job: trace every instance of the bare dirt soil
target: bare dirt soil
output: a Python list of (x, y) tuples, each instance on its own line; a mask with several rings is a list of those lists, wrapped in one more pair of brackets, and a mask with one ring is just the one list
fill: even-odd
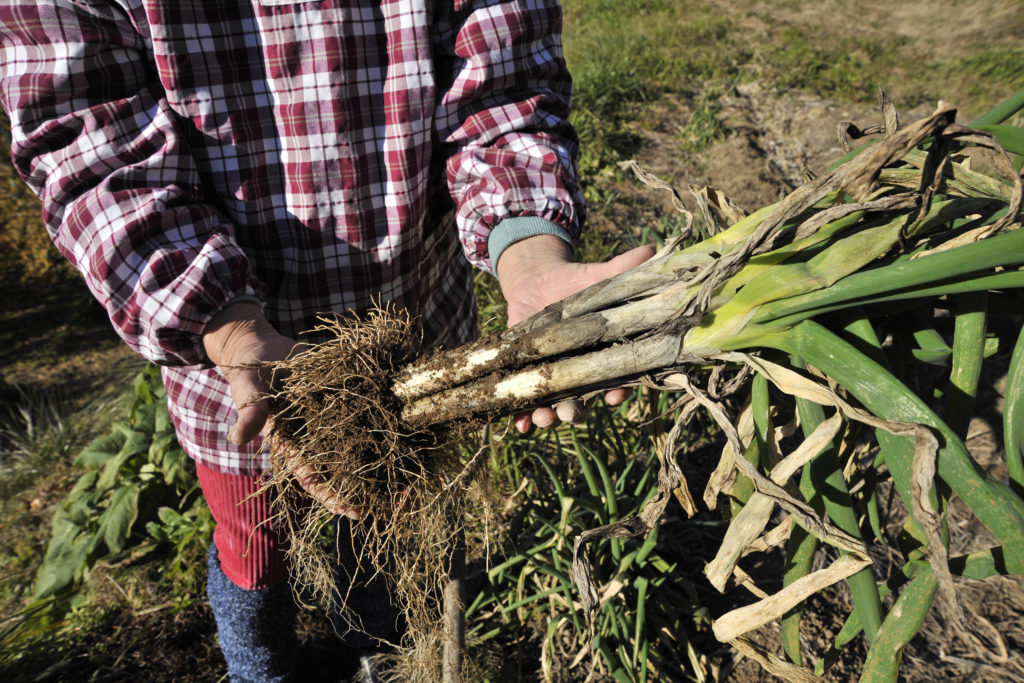
[[(808, 174), (821, 175), (844, 154), (836, 132), (839, 122), (850, 121), (862, 127), (881, 123), (880, 108), (875, 104), (834, 102), (804, 94), (781, 96), (756, 83), (742, 85), (722, 98), (720, 116), (727, 136), (698, 153), (685, 153), (680, 141), (680, 132), (693, 112), (680, 101), (666, 97), (645, 110), (643, 121), (636, 129), (647, 140), (634, 156), (640, 167), (674, 186), (691, 210), (694, 206), (689, 188), (715, 187), (741, 208), (749, 212), (776, 201), (804, 183)], [(597, 228), (613, 236), (678, 215), (667, 192), (656, 192), (628, 177), (614, 185), (615, 197), (591, 221)], [(902, 121), (911, 121), (931, 113), (933, 106), (921, 105), (900, 113)]]

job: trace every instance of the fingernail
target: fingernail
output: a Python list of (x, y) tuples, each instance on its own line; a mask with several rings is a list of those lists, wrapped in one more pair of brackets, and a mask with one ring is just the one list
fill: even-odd
[(228, 434), (227, 438), (230, 443), (236, 446), (242, 446), (243, 444), (239, 435), (237, 425), (232, 427)]

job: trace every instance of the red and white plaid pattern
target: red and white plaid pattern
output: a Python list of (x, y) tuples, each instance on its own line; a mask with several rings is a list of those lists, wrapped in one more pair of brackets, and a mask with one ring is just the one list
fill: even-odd
[[(575, 178), (575, 138), (567, 123), (570, 83), (561, 55), (557, 0), (387, 0), (372, 2), (257, 0), (0, 0), (0, 98), (11, 119), (15, 166), (42, 198), (46, 225), (59, 249), (80, 269), (127, 344), (162, 366), (182, 444), (193, 457), (218, 470), (252, 472), (262, 467), (258, 443), (240, 450), (227, 444), (226, 433), (235, 416), (224, 380), (203, 355), (199, 336), (210, 318), (232, 299), (257, 297), (281, 333), (296, 337), (313, 326), (318, 312), (364, 310), (375, 296), (401, 304), (422, 318), (426, 343), (457, 343), (474, 332), (470, 271), (458, 248), (478, 267), (489, 269), (486, 246), (490, 229), (507, 216), (539, 216), (576, 235), (582, 206)], [(457, 229), (442, 219), (453, 207)]]

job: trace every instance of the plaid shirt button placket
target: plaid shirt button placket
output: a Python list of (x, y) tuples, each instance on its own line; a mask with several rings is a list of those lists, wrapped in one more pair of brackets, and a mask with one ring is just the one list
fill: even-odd
[(208, 2), (177, 0), (97, 0), (92, 2), (0, 0), (0, 96), (11, 120), (15, 166), (43, 200), (46, 225), (59, 249), (77, 266), (127, 343), (163, 368), (178, 435), (189, 454), (217, 470), (252, 473), (266, 466), (259, 441), (238, 449), (225, 440), (235, 412), (220, 371), (209, 367), (198, 340), (207, 321), (228, 302), (240, 298), (261, 300), (266, 316), (283, 334), (295, 337), (314, 326), (318, 313), (365, 310), (378, 295), (406, 307), (423, 321), (425, 343), (461, 344), (476, 332), (469, 263), (488, 271), (487, 238), (503, 217), (538, 216), (577, 236), (582, 204), (575, 176), (576, 140), (567, 122), (570, 82), (560, 53), (560, 10), (555, 0), (489, 2), (392, 0), (357, 8), (342, 2)]

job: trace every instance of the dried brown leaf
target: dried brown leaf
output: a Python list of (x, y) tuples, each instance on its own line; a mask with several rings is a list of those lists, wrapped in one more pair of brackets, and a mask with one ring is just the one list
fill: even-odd
[[(774, 500), (760, 493), (754, 493), (729, 525), (724, 538), (715, 557), (708, 565), (705, 572), (710, 583), (720, 591), (724, 592), (728, 578), (732, 573), (739, 559), (766, 527), (774, 506)], [(810, 460), (819, 454), (833, 439), (842, 425), (842, 417), (838, 412), (822, 423), (789, 455), (772, 468), (771, 479), (781, 486), (785, 485), (791, 476)]]
[(722, 642), (732, 641), (740, 636), (781, 617), (815, 593), (853, 575), (871, 564), (870, 558), (850, 554), (841, 556), (827, 567), (801, 577), (782, 590), (753, 604), (732, 610), (721, 617), (713, 623), (713, 631), (716, 638)]
[(765, 671), (784, 680), (794, 683), (818, 683), (818, 679), (810, 672), (775, 655), (766, 651), (745, 638), (737, 638), (729, 643), (743, 655), (752, 659), (760, 664)]
[(915, 518), (926, 532), (928, 540), (927, 555), (938, 585), (938, 589), (942, 598), (939, 602), (941, 608), (946, 614), (946, 624), (957, 629), (962, 629), (965, 619), (948, 564), (949, 555), (947, 546), (942, 539), (942, 522), (941, 513), (932, 502), (931, 495), (936, 479), (939, 444), (935, 436), (926, 430), (918, 430), (916, 434), (915, 448), (912, 467), (912, 504)]

